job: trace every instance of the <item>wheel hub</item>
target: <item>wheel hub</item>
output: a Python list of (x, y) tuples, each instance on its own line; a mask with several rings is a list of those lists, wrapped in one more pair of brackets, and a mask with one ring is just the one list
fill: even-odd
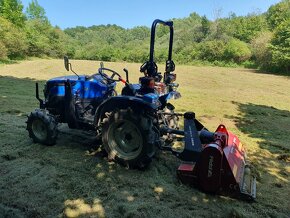
[(35, 136), (40, 140), (45, 140), (47, 136), (47, 132), (46, 127), (43, 121), (39, 119), (38, 119), (34, 121), (33, 120), (32, 126), (32, 130)]
[(137, 127), (133, 122), (127, 120), (123, 120), (116, 123), (115, 123), (110, 127), (108, 143), (112, 150), (115, 151), (124, 157), (128, 159), (133, 159), (137, 156), (138, 156), (141, 151), (143, 142), (141, 133)]

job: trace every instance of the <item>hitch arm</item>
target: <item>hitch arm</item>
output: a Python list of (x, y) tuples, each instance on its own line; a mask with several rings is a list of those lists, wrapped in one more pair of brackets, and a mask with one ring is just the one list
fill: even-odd
[(185, 142), (184, 150), (181, 152), (174, 151), (170, 146), (163, 146), (162, 149), (165, 150), (171, 151), (173, 155), (184, 161), (196, 162), (199, 158), (203, 148), (201, 144), (206, 144), (210, 142), (214, 141), (215, 135), (215, 133), (209, 132), (200, 122), (195, 119), (195, 114), (192, 112), (188, 112), (184, 114), (184, 130), (180, 130), (172, 129), (167, 127), (163, 127), (160, 129), (160, 133), (164, 135), (165, 134), (173, 134), (180, 135), (184, 136), (184, 144)]

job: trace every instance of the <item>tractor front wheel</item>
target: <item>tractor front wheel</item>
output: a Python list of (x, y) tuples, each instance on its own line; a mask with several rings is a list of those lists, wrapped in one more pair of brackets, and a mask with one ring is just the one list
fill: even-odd
[(33, 139), (33, 142), (48, 145), (53, 145), (56, 143), (57, 133), (57, 123), (52, 115), (48, 114), (48, 112), (44, 110), (36, 109), (35, 111), (30, 113), (28, 117), (27, 124), (27, 129), (29, 133), (29, 137)]
[(127, 166), (131, 168), (137, 168), (142, 169), (149, 165), (153, 156), (155, 153), (155, 149), (154, 145), (156, 141), (156, 134), (153, 130), (153, 123), (152, 119), (143, 112), (139, 110), (138, 112), (129, 108), (127, 109), (120, 109), (110, 113), (107, 118), (103, 118), (102, 133), (102, 139), (104, 148), (108, 154), (109, 159), (115, 160), (117, 162)]

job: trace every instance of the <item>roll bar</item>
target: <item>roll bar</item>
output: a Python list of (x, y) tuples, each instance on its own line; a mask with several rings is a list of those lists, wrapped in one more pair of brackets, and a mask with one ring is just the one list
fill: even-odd
[(151, 29), (150, 48), (149, 61), (147, 61), (140, 67), (140, 71), (144, 73), (146, 72), (149, 77), (156, 77), (158, 73), (158, 68), (154, 60), (154, 52), (155, 42), (156, 28), (157, 24), (161, 24), (169, 27), (170, 31), (169, 45), (168, 52), (168, 58), (166, 62), (166, 67), (165, 72), (168, 73), (173, 72), (175, 69), (175, 65), (173, 61), (172, 60), (172, 55), (173, 39), (174, 31), (173, 26), (173, 22), (171, 21), (164, 21), (157, 19), (152, 23)]
[(152, 62), (154, 61), (154, 54), (155, 36), (156, 28), (157, 24), (161, 24), (169, 27), (170, 29), (169, 47), (168, 56), (168, 60), (170, 60), (172, 59), (172, 55), (173, 37), (174, 32), (173, 27), (173, 22), (171, 21), (167, 21), (167, 22), (157, 19), (152, 23), (151, 32), (150, 50), (150, 56), (149, 61)]

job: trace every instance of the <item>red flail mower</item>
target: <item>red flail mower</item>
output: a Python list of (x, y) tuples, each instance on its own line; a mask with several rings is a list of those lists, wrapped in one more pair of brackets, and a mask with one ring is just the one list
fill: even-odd
[[(185, 129), (184, 133), (185, 141), (185, 149), (180, 153), (175, 153), (175, 155), (185, 162), (180, 165), (177, 171), (178, 178), (184, 183), (198, 188), (205, 192), (228, 195), (233, 197), (251, 201), (256, 198), (256, 181), (255, 177), (251, 175), (251, 171), (246, 162), (246, 155), (244, 147), (236, 135), (227, 130), (224, 125), (220, 125), (214, 133), (207, 131), (194, 117), (194, 113), (184, 113), (185, 123)], [(197, 130), (198, 127), (203, 129)]]

